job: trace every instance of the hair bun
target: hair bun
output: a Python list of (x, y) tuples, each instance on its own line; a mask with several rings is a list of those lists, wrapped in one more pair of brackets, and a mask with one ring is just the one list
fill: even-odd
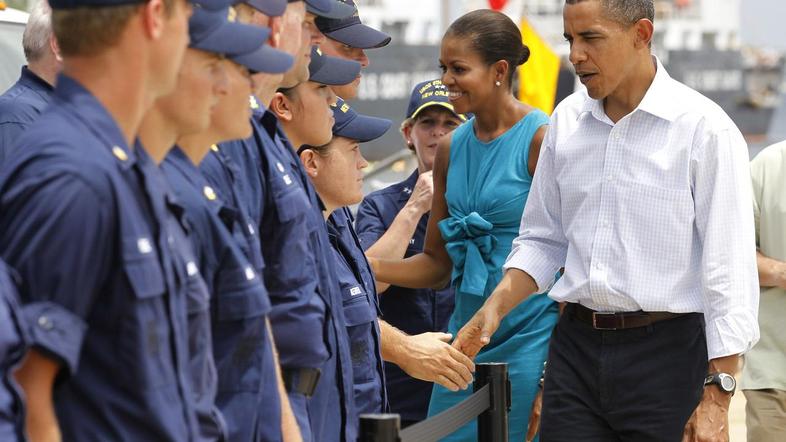
[(522, 65), (526, 63), (528, 60), (530, 56), (530, 50), (527, 45), (522, 45), (521, 55), (520, 56), (519, 60), (518, 65)]

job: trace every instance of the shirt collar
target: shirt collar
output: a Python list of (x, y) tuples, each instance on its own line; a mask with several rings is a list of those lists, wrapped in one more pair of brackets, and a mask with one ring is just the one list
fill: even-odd
[(74, 79), (61, 73), (58, 78), (54, 94), (63, 104), (63, 112), (70, 112), (78, 119), (82, 121), (85, 126), (97, 138), (102, 142), (105, 147), (120, 164), (125, 171), (135, 163), (135, 155), (140, 149), (129, 149), (123, 134), (116, 122), (108, 111), (87, 89)]
[(672, 79), (658, 58), (653, 56), (656, 66), (656, 74), (653, 81), (637, 109), (671, 122), (675, 120), (681, 112), (679, 107), (675, 105), (676, 102), (672, 87)]
[(179, 170), (182, 175), (193, 187), (198, 192), (206, 199), (208, 205), (213, 213), (218, 214), (224, 206), (224, 202), (206, 180), (199, 169), (179, 146), (175, 145), (170, 151), (165, 159), (170, 164), (175, 168)]
[[(672, 79), (660, 61), (656, 56), (651, 56), (656, 64), (656, 74), (651, 84), (639, 105), (633, 112), (640, 110), (662, 119), (669, 121), (674, 121), (679, 114), (680, 110), (675, 104), (674, 95), (671, 89), (671, 85)], [(600, 121), (613, 125), (613, 124), (606, 114), (604, 109), (602, 100), (597, 100), (587, 96), (578, 117), (586, 113), (591, 113), (594, 118)]]
[(55, 88), (37, 75), (26, 66), (23, 66), (21, 70), (20, 83), (35, 90), (42, 90), (51, 93)]

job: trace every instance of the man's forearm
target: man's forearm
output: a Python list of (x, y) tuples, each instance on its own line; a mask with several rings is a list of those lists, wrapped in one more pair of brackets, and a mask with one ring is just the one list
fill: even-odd
[(534, 279), (527, 273), (519, 269), (509, 268), (506, 272), (492, 294), (486, 302), (486, 306), (496, 312), (501, 319), (532, 294), (537, 292), (538, 288)]
[(399, 365), (401, 365), (401, 358), (405, 348), (405, 342), (407, 335), (403, 332), (381, 319), (378, 319), (380, 329), (381, 351), (383, 360), (389, 362)]
[(768, 257), (757, 250), (757, 263), (759, 279), (759, 282), (762, 287), (778, 287), (786, 289), (786, 263), (769, 257)]
[(16, 380), (24, 392), (26, 400), (26, 429), (28, 437), (31, 442), (58, 442), (62, 440), (55, 412), (52, 394), (54, 381), (61, 366), (54, 360), (35, 349), (31, 349), (27, 354), (21, 365), (15, 373)]

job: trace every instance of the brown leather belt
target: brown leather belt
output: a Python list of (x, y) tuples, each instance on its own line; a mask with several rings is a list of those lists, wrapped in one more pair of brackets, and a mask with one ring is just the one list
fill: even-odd
[(645, 327), (660, 321), (677, 318), (684, 315), (684, 313), (656, 312), (598, 312), (576, 303), (570, 303), (567, 307), (567, 313), (572, 315), (576, 319), (589, 325), (597, 330), (609, 331), (610, 330), (621, 330)]

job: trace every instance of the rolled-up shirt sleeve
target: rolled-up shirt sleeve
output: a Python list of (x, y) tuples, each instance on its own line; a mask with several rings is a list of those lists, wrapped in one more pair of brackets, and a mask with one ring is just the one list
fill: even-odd
[(62, 173), (46, 173), (42, 171), (38, 175), (27, 173), (10, 186), (6, 182), (3, 188), (0, 222), (0, 233), (3, 258), (19, 273), (22, 283), (19, 291), (22, 302), (22, 309), (33, 345), (60, 362), (68, 376), (77, 370), (81, 348), (88, 328), (87, 321), (95, 299), (99, 294), (111, 261), (112, 234), (109, 205), (84, 181), (73, 175)]
[(555, 131), (552, 126), (547, 133), (542, 145), (536, 171), (521, 221), (519, 235), (512, 243), (512, 249), (504, 265), (505, 270), (513, 268), (524, 271), (534, 279), (541, 293), (549, 289), (555, 280), (555, 274), (564, 264), (566, 258), (568, 243), (562, 227), (560, 193), (555, 177)]
[(759, 294), (754, 225), (754, 217), (750, 207), (753, 196), (746, 143), (738, 131), (727, 128), (708, 132), (693, 150), (691, 164), (692, 185), (694, 196), (696, 229), (701, 246), (700, 269), (702, 280), (708, 354), (709, 359), (744, 353), (759, 340), (759, 329), (757, 320)]

